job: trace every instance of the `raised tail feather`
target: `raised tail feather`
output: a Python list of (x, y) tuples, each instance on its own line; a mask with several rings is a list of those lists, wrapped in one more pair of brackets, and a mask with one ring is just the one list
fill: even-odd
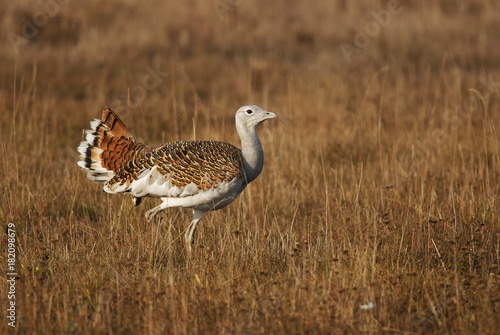
[(102, 120), (95, 119), (90, 123), (92, 130), (86, 130), (86, 141), (82, 141), (78, 149), (81, 155), (78, 164), (81, 168), (87, 172), (87, 177), (91, 180), (98, 182), (105, 182), (112, 178), (123, 165), (145, 147), (143, 144), (137, 143), (118, 116), (111, 110), (111, 109), (107, 108), (103, 111)]

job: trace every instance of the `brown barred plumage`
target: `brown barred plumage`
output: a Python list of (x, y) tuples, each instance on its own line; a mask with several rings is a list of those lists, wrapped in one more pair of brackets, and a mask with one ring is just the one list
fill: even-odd
[(205, 191), (216, 186), (223, 181), (228, 182), (237, 177), (243, 178), (244, 169), (242, 156), (240, 150), (228, 143), (212, 141), (176, 141), (153, 149), (146, 147), (141, 155), (137, 155), (132, 159), (125, 161), (114, 177), (107, 182), (106, 186), (112, 189), (115, 184), (124, 185), (138, 179), (143, 170), (155, 167), (161, 175), (169, 176), (170, 183), (176, 187), (184, 187), (192, 183), (200, 190)]

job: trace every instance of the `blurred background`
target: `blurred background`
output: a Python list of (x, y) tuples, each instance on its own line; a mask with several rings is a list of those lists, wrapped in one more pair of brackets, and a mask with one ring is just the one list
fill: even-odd
[[(134, 1), (93, 1), (49, 0), (37, 2), (22, 0), (0, 5), (2, 43), (0, 63), (2, 75), (2, 104), (11, 104), (15, 78), (18, 85), (38, 84), (33, 98), (50, 96), (57, 100), (57, 108), (95, 114), (103, 105), (120, 104), (130, 110), (149, 110), (156, 106), (175, 113), (179, 107), (189, 121), (197, 104), (217, 110), (237, 106), (251, 101), (269, 108), (283, 108), (313, 117), (319, 112), (337, 114), (375, 107), (382, 81), (405, 81), (405, 85), (423, 85), (426, 89), (418, 98), (420, 103), (412, 108), (423, 108), (426, 101), (437, 102), (445, 89), (456, 91), (458, 104), (462, 95), (470, 87), (480, 88), (490, 75), (498, 81), (497, 69), (500, 50), (495, 47), (498, 40), (497, 1), (438, 1), (427, 3), (415, 1), (316, 1), (312, 3), (298, 1), (268, 2), (239, 0), (187, 1), (180, 4), (168, 1), (151, 1), (145, 4)], [(142, 84), (149, 68), (168, 74), (154, 89), (130, 91)], [(309, 101), (294, 108), (288, 105), (291, 93), (308, 97), (316, 95), (315, 104)], [(446, 89), (442, 81), (433, 78), (446, 73), (455, 76)], [(360, 91), (364, 92), (364, 99), (352, 99)], [(387, 103), (394, 104), (394, 97), (387, 97)], [(487, 85), (485, 94), (489, 95), (492, 87)]]

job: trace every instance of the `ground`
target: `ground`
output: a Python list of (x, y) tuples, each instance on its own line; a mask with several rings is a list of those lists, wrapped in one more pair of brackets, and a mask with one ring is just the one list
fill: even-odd
[[(495, 0), (437, 1), (254, 1), (230, 0), (166, 2), (52, 0), (44, 2), (22, 0), (0, 3), (0, 220), (2, 227), (0, 265), (1, 333), (99, 333), (196, 334), (385, 333), (500, 334), (500, 151), (497, 130), (500, 126), (500, 39), (499, 2)], [(143, 213), (160, 202), (149, 198), (135, 208), (129, 196), (103, 194), (101, 185), (89, 181), (76, 163), (83, 129), (108, 105), (117, 112), (137, 139), (152, 145), (180, 139), (222, 140), (240, 146), (234, 123), (234, 111), (245, 104), (256, 104), (280, 116), (258, 128), (265, 154), (264, 173), (228, 208), (207, 214), (198, 229), (192, 256), (188, 257), (182, 238), (192, 213), (185, 209), (168, 209), (155, 224), (147, 224)], [(9, 245), (15, 245), (15, 286), (11, 286), (9, 271)], [(15, 329), (9, 323), (7, 306), (15, 301)]]

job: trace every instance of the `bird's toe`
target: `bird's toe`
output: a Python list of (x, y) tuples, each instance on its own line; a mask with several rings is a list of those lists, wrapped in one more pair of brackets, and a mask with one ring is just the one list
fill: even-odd
[(148, 210), (145, 214), (145, 215), (147, 222), (151, 224), (154, 223), (156, 216), (156, 212), (152, 210)]

